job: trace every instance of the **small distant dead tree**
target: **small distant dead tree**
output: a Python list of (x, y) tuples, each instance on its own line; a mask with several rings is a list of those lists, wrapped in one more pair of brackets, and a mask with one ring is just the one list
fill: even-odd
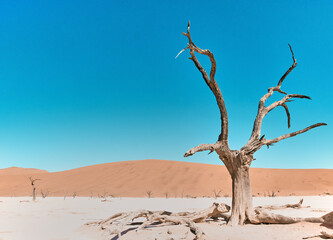
[(214, 189), (213, 191), (215, 199), (221, 197), (221, 195), (222, 191), (220, 190), (218, 190)]
[(64, 201), (66, 199), (68, 192), (66, 192), (68, 191), (64, 192)]
[(277, 192), (280, 192), (278, 191), (272, 190), (270, 193), (268, 190), (268, 196), (271, 197), (276, 197), (277, 196)]
[(42, 198), (46, 198), (48, 196), (49, 192), (49, 190), (48, 189), (44, 190), (42, 188), (41, 193)]
[(73, 200), (77, 195), (77, 193), (75, 192), (74, 191), (72, 197), (73, 195)]
[[(301, 130), (283, 135), (273, 139), (265, 139), (265, 135), (261, 135), (261, 128), (264, 117), (270, 112), (279, 106), (284, 108), (288, 121), (288, 129), (290, 126), (290, 113), (287, 104), (295, 99), (311, 99), (307, 96), (298, 94), (288, 94), (281, 89), (282, 83), (291, 71), (296, 67), (297, 63), (292, 49), (289, 44), (293, 62), (291, 66), (283, 75), (278, 82), (276, 86), (269, 88), (267, 93), (260, 99), (258, 109), (257, 115), (255, 119), (251, 135), (247, 143), (239, 150), (230, 150), (228, 142), (228, 116), (227, 111), (222, 93), (215, 79), (216, 67), (216, 60), (211, 50), (199, 48), (192, 40), (190, 32), (190, 23), (188, 23), (187, 32), (182, 34), (188, 38), (188, 46), (182, 50), (176, 57), (185, 50), (189, 50), (190, 58), (201, 74), (205, 82), (214, 95), (219, 109), (221, 120), (221, 130), (216, 143), (208, 144), (202, 144), (190, 149), (185, 153), (184, 157), (190, 156), (202, 151), (209, 151), (209, 154), (215, 151), (226, 167), (232, 179), (232, 211), (229, 225), (242, 225), (247, 221), (254, 222), (254, 213), (252, 205), (252, 197), (249, 174), (249, 169), (251, 164), (254, 159), (253, 154), (264, 146), (269, 147), (280, 141), (306, 132), (317, 127), (327, 125), (324, 123), (318, 123), (305, 128)], [(211, 63), (209, 74), (200, 63), (195, 54), (207, 55)], [(281, 99), (272, 103), (267, 106), (265, 104), (267, 99), (272, 96), (275, 91), (284, 95)]]
[(42, 179), (35, 179), (30, 176), (29, 179), (33, 189), (32, 194), (33, 201), (37, 200), (36, 199), (36, 187), (35, 183), (36, 181), (40, 181)]
[(164, 194), (166, 199), (168, 199), (168, 194), (169, 196), (168, 192), (165, 192)]
[(104, 192), (101, 194), (99, 194), (99, 198), (101, 198), (106, 199), (108, 195), (108, 191), (107, 193), (104, 189)]
[(146, 193), (149, 199), (150, 197), (151, 199), (152, 193), (152, 192), (153, 191), (149, 190), (147, 191), (146, 192)]

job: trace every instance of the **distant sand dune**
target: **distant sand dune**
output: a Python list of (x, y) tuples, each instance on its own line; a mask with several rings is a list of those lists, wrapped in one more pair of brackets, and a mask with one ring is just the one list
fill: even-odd
[(47, 171), (45, 170), (36, 169), (32, 168), (25, 168), (13, 167), (9, 167), (11, 168), (0, 169), (0, 175), (17, 175), (30, 174), (43, 173), (47, 173)]
[[(214, 196), (213, 190), (221, 191), (221, 196), (227, 195), (231, 196), (231, 180), (224, 166), (207, 164), (160, 160), (142, 160), (140, 161), (131, 161), (108, 163), (84, 167), (66, 171), (52, 173), (43, 170), (15, 168), (0, 169), (0, 196), (29, 196), (31, 193), (31, 186), (28, 177), (40, 178), (42, 180), (36, 182), (38, 196), (41, 189), (48, 189), (51, 196), (70, 196), (75, 192), (80, 196), (88, 196), (92, 194), (95, 196), (106, 194), (118, 197), (147, 197), (146, 191), (152, 191), (152, 197), (164, 197), (166, 192), (171, 197), (191, 197)], [(273, 191), (279, 196), (292, 195), (315, 195), (327, 193), (333, 194), (333, 169), (273, 169), (251, 168), (250, 172), (253, 195), (267, 195)]]

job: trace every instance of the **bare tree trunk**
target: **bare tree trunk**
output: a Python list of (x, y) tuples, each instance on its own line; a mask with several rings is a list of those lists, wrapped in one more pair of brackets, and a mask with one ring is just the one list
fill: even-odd
[(249, 166), (245, 165), (240, 162), (241, 158), (237, 156), (234, 160), (233, 172), (231, 173), (232, 181), (232, 210), (230, 219), (228, 223), (230, 226), (242, 225), (250, 218), (253, 212), (252, 201), (252, 195), (249, 174)]
[(36, 190), (35, 186), (33, 186), (33, 191), (32, 193), (33, 201), (37, 200), (36, 199)]
[(40, 180), (42, 179), (34, 179), (31, 177), (29, 177), (29, 179), (33, 189), (32, 193), (33, 201), (37, 200), (36, 199), (36, 189), (35, 182)]

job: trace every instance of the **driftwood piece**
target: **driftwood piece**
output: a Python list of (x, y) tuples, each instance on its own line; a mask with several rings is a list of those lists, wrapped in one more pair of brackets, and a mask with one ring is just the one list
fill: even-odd
[(273, 205), (261, 206), (257, 208), (262, 208), (268, 210), (277, 210), (291, 208), (295, 209), (304, 208), (308, 208), (311, 206), (302, 206), (303, 202), (304, 199), (302, 199), (298, 202), (300, 203), (294, 204), (287, 204), (279, 206)]
[(231, 206), (221, 203), (213, 203), (212, 207), (196, 212), (184, 212), (174, 213), (166, 211), (151, 211), (143, 210), (134, 212), (122, 213), (118, 213), (105, 220), (86, 223), (86, 225), (94, 226), (98, 226), (101, 230), (105, 230), (112, 234), (117, 234), (119, 239), (121, 237), (123, 229), (127, 225), (133, 224), (135, 219), (142, 218), (147, 219), (135, 230), (137, 231), (142, 230), (154, 224), (159, 224), (168, 223), (178, 225), (183, 225), (189, 228), (191, 232), (195, 235), (194, 240), (205, 240), (206, 238), (205, 233), (198, 227), (196, 223), (204, 222), (209, 219), (216, 219), (223, 216), (224, 213), (229, 212)]
[(325, 222), (324, 216), (329, 216), (329, 214), (327, 214), (321, 217), (303, 218), (298, 218), (290, 217), (279, 214), (275, 214), (267, 210), (277, 210), (291, 208), (295, 209), (306, 208), (311, 207), (309, 206), (302, 206), (303, 202), (303, 198), (296, 204), (287, 204), (279, 206), (273, 205), (261, 206), (257, 207), (254, 209), (254, 213), (249, 220), (252, 223), (256, 224), (260, 223), (273, 224), (289, 224), (301, 222), (323, 223)]
[(322, 217), (302, 218), (298, 218), (290, 217), (279, 214), (275, 214), (268, 211), (262, 208), (256, 208), (255, 210), (255, 214), (250, 218), (250, 222), (253, 223), (257, 224), (261, 223), (272, 224), (289, 224), (301, 222), (322, 223), (325, 221)]
[[(198, 224), (210, 220), (221, 220), (222, 217), (225, 221), (230, 221), (230, 216), (226, 214), (230, 210), (230, 206), (222, 203), (213, 203), (213, 205), (209, 208), (194, 212), (182, 212), (174, 213), (167, 211), (151, 211), (143, 210), (139, 211), (118, 213), (104, 220), (91, 222), (84, 224), (91, 226), (96, 226), (111, 235), (114, 234), (118, 235), (118, 239), (130, 229), (138, 231), (143, 230), (153, 225), (166, 224), (182, 225), (188, 227), (194, 235), (194, 240), (207, 240), (207, 237)], [(333, 222), (333, 211), (320, 217), (301, 218), (295, 217), (291, 217), (273, 213), (268, 210), (293, 208), (294, 209), (298, 209), (302, 208), (303, 198), (296, 204), (287, 204), (280, 206), (262, 206), (255, 208), (253, 213), (249, 217), (247, 223), (256, 224), (291, 224), (301, 222), (332, 224)], [(325, 232), (321, 232), (322, 235), (316, 235), (319, 236), (323, 236), (330, 239), (333, 234)], [(135, 228), (125, 227), (131, 225), (140, 225)], [(302, 238), (305, 239), (311, 238), (316, 236)], [(145, 219), (143, 221), (139, 220), (141, 218)]]

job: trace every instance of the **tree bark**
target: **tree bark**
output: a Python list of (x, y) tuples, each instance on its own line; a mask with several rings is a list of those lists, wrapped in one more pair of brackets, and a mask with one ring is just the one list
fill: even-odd
[(234, 167), (234, 171), (231, 177), (232, 177), (232, 210), (230, 219), (228, 223), (230, 226), (242, 225), (250, 218), (253, 213), (252, 200), (252, 195), (249, 174), (249, 167), (245, 165), (241, 165), (240, 167)]
[(33, 191), (32, 193), (33, 201), (37, 200), (36, 199), (36, 189), (33, 185)]

